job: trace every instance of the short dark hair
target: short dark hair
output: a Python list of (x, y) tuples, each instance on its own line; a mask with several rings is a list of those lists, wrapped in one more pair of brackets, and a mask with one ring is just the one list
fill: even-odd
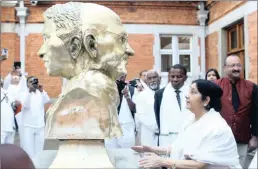
[(168, 71), (170, 71), (172, 69), (178, 69), (182, 70), (184, 75), (186, 76), (187, 75), (187, 71), (186, 67), (182, 66), (184, 65), (178, 64), (173, 65), (171, 68), (170, 67)]
[(13, 66), (16, 70), (18, 66), (20, 69), (21, 67), (21, 62), (19, 61), (14, 61)]
[(192, 82), (195, 83), (196, 83), (197, 88), (199, 92), (200, 92), (202, 96), (202, 100), (204, 101), (208, 96), (210, 97), (210, 101), (208, 105), (204, 108), (207, 110), (210, 110), (212, 108), (216, 111), (218, 112), (221, 111), (222, 106), (220, 98), (221, 98), (223, 94), (223, 90), (216, 84), (213, 82), (202, 79), (199, 79)]
[(214, 72), (217, 79), (220, 79), (220, 76), (217, 70), (213, 68), (212, 68), (208, 70), (205, 76), (206, 81), (207, 79), (208, 73), (213, 71)]
[(30, 79), (35, 78), (37, 77), (34, 76), (31, 76), (27, 77), (27, 83), (28, 83)]
[(144, 72), (147, 72), (147, 70), (142, 70), (139, 74), (140, 78)]

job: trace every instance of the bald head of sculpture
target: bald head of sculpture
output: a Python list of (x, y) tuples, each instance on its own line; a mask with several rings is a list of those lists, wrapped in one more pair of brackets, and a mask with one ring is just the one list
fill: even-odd
[(43, 31), (44, 43), (37, 54), (43, 59), (46, 68), (49, 75), (54, 76), (61, 76), (70, 79), (82, 72), (93, 70), (98, 70), (105, 74), (109, 77), (114, 80), (126, 73), (126, 66), (128, 61), (128, 57), (134, 55), (134, 52), (128, 43), (128, 38), (120, 19), (118, 15), (108, 8), (100, 5), (89, 3), (70, 2), (65, 4), (57, 4), (48, 9), (44, 14), (45, 22)]

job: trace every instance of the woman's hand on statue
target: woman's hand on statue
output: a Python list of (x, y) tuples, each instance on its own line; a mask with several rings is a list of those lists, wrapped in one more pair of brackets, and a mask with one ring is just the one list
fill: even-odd
[(153, 153), (145, 153), (143, 158), (139, 161), (139, 166), (145, 168), (151, 168), (162, 167), (163, 162), (163, 158)]
[(152, 152), (152, 147), (146, 146), (142, 145), (144, 146), (135, 146), (131, 147), (133, 150), (139, 153), (150, 152)]

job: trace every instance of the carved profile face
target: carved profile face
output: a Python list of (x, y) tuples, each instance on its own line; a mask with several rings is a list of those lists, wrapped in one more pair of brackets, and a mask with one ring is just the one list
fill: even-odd
[(51, 76), (62, 76), (66, 77), (67, 72), (69, 69), (67, 68), (72, 68), (72, 59), (69, 54), (68, 50), (65, 46), (63, 41), (57, 36), (56, 26), (52, 19), (46, 19), (44, 25), (43, 34), (44, 42), (39, 51), (38, 54), (43, 60), (48, 74)]
[(54, 76), (62, 76), (69, 79), (76, 75), (80, 74), (83, 71), (98, 70), (106, 74), (113, 80), (115, 80), (119, 77), (127, 73), (126, 68), (128, 57), (134, 55), (134, 52), (128, 43), (128, 38), (120, 19), (118, 15), (111, 10), (103, 6), (89, 3), (66, 3), (68, 4), (56, 5), (47, 10), (45, 14), (45, 21), (43, 34), (45, 40), (37, 55), (42, 57), (46, 68), (49, 75)]
[(121, 23), (121, 25), (117, 25), (122, 29), (118, 32), (114, 33), (110, 31), (105, 31), (99, 32), (97, 39), (97, 55), (99, 58), (102, 65), (102, 69), (104, 69), (111, 78), (115, 80), (116, 79), (126, 74), (127, 74), (126, 67), (128, 61), (128, 57), (134, 55), (134, 51), (128, 43), (128, 37), (123, 28)]

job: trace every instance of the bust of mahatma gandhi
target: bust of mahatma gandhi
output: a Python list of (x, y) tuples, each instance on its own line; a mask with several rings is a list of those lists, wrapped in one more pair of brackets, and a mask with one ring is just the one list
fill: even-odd
[(83, 3), (72, 2), (64, 4), (57, 4), (48, 9), (44, 14), (45, 21), (43, 31), (44, 43), (40, 49), (38, 54), (43, 60), (49, 76), (60, 76), (68, 79), (64, 89), (55, 103), (51, 105), (47, 113), (48, 115), (46, 126), (46, 138), (51, 139), (100, 139), (116, 137), (122, 134), (118, 120), (117, 109), (119, 98), (115, 81), (118, 78), (127, 73), (126, 68), (128, 57), (134, 55), (134, 52), (128, 43), (127, 35), (118, 15), (111, 10), (103, 6), (90, 3)]

